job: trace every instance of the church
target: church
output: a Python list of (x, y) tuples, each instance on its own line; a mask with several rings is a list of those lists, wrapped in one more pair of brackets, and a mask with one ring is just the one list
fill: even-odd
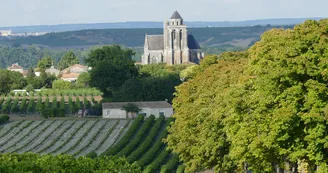
[(188, 34), (186, 25), (184, 25), (183, 20), (180, 14), (176, 10), (169, 20), (164, 22), (163, 35), (147, 35), (146, 33), (145, 39), (144, 50), (144, 54), (142, 57), (142, 64), (165, 63), (170, 65), (186, 63), (194, 63), (198, 64), (204, 55), (201, 51), (201, 47), (195, 39), (192, 34)]

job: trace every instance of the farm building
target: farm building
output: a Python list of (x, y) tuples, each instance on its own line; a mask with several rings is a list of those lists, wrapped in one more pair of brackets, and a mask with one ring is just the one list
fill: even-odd
[(142, 114), (146, 116), (154, 115), (157, 119), (160, 115), (164, 115), (166, 117), (171, 117), (173, 113), (173, 110), (172, 105), (165, 101), (152, 101), (148, 102), (114, 102), (104, 103), (102, 104), (103, 118), (132, 118), (136, 116), (136, 113), (132, 112), (127, 112), (121, 108), (130, 103), (136, 105), (140, 110), (139, 114)]

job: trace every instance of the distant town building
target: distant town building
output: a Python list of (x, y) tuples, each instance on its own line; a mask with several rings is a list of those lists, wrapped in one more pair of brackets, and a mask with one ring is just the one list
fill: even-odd
[(7, 70), (19, 72), (23, 74), (24, 72), (24, 68), (21, 66), (17, 64), (19, 63), (14, 63), (16, 64), (12, 64), (9, 68), (8, 66)]
[(52, 66), (44, 71), (48, 74), (49, 74), (57, 76), (60, 74), (60, 70), (57, 69), (53, 67), (55, 66)]
[(113, 102), (103, 103), (102, 106), (103, 114), (103, 118), (131, 118), (136, 116), (135, 113), (129, 112), (124, 111), (126, 110), (122, 110), (123, 107), (129, 103), (131, 103), (137, 106), (142, 110), (138, 113), (147, 116), (154, 115), (157, 119), (160, 115), (164, 115), (166, 117), (171, 117), (173, 113), (173, 110), (172, 105), (165, 101), (150, 101), (148, 102)]
[(184, 25), (183, 20), (180, 14), (176, 10), (169, 20), (164, 22), (164, 26), (163, 35), (147, 35), (146, 33), (145, 39), (144, 50), (144, 54), (142, 57), (142, 64), (150, 64), (163, 62), (169, 64), (169, 65), (187, 63), (191, 62), (195, 63), (199, 63), (200, 59), (202, 59), (204, 55), (201, 51), (201, 48), (198, 43), (195, 39), (192, 34), (188, 34), (186, 25)]
[(0, 30), (0, 36), (11, 36), (12, 35), (12, 31), (10, 30)]

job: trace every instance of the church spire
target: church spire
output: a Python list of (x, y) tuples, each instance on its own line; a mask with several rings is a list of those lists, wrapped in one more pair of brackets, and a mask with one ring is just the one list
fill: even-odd
[(177, 10), (175, 11), (174, 12), (170, 19), (182, 19), (181, 15), (179, 14)]

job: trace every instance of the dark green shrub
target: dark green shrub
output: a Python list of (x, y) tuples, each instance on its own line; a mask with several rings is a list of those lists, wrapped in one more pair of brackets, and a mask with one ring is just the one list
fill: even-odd
[(20, 113), (24, 114), (25, 113), (26, 113), (25, 109), (26, 110), (25, 108), (27, 99), (26, 98), (25, 96), (22, 100), (20, 106), (19, 104), (19, 109)]
[(18, 102), (19, 104), (19, 99), (17, 96), (11, 106), (10, 111), (10, 113), (17, 113), (19, 111)]
[(85, 156), (93, 159), (97, 158), (97, 153), (93, 151), (93, 152), (88, 153), (88, 154)]
[(55, 116), (58, 117), (65, 117), (65, 109), (64, 109), (59, 108), (55, 109)]
[(40, 96), (39, 95), (36, 105), (36, 110), (40, 113), (41, 113), (45, 106), (42, 101), (42, 97)]
[(27, 107), (26, 111), (27, 111), (28, 114), (30, 114), (34, 112), (34, 97), (32, 97), (34, 96), (30, 97)]
[(52, 108), (56, 109), (57, 107), (57, 101), (58, 103), (57, 98), (57, 96), (54, 96), (52, 102)]
[(46, 118), (50, 117), (54, 117), (55, 115), (55, 109), (53, 108), (46, 108), (42, 110), (42, 116)]
[(2, 124), (8, 122), (10, 118), (8, 115), (0, 115), (0, 124)]
[(110, 148), (105, 152), (101, 155), (109, 156), (117, 154), (122, 148), (126, 146), (133, 135), (137, 130), (140, 125), (144, 119), (144, 117), (143, 115), (139, 115), (134, 121), (133, 123), (130, 127), (126, 133), (122, 138), (117, 144)]
[(5, 114), (9, 113), (9, 111), (10, 105), (12, 101), (10, 97), (7, 97), (7, 98), (1, 109), (1, 113)]

